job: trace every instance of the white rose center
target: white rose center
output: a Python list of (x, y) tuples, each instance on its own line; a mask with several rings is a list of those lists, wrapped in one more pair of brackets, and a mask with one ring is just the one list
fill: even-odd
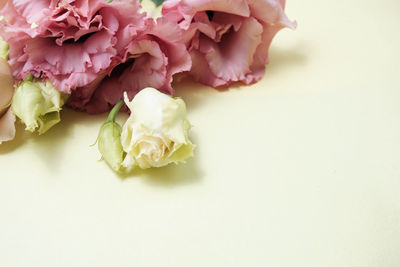
[(146, 166), (150, 165), (151, 166), (156, 167), (160, 166), (164, 164), (164, 159), (168, 156), (169, 152), (169, 148), (168, 144), (166, 144), (162, 138), (155, 136), (143, 136), (136, 144), (136, 148), (138, 152), (137, 159), (139, 165)]

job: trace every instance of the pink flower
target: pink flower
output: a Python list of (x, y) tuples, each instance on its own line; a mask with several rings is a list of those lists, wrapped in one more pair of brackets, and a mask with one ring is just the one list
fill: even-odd
[(268, 62), (268, 50), (271, 42), (276, 33), (284, 27), (295, 28), (296, 24), (289, 21), (284, 12), (285, 0), (235, 0), (231, 1), (221, 0), (170, 0), (164, 3), (163, 14), (167, 19), (178, 23), (185, 32), (184, 39), (193, 62), (193, 66), (190, 73), (195, 79), (205, 84), (215, 87), (230, 84), (237, 81), (241, 81), (247, 84), (253, 83), (261, 79), (265, 71), (265, 66)]
[(15, 135), (15, 127), (14, 125), (15, 121), (15, 117), (11, 110), (9, 106), (11, 102), (14, 90), (13, 86), (14, 80), (11, 74), (10, 68), (6, 60), (0, 58), (0, 144), (5, 141), (8, 141), (13, 139)]
[(127, 92), (130, 100), (142, 89), (148, 87), (153, 87), (164, 93), (173, 94), (173, 90), (171, 86), (172, 76), (177, 73), (190, 70), (191, 66), (191, 62), (190, 57), (182, 40), (182, 34), (177, 24), (163, 19), (158, 19), (156, 23), (151, 17), (146, 20), (146, 29), (132, 39), (130, 43), (126, 46), (125, 56), (119, 65), (114, 68), (110, 74), (100, 77), (87, 87), (80, 88), (73, 93), (69, 100), (69, 106), (79, 110), (84, 110), (90, 113), (99, 113), (108, 111), (114, 105), (123, 97), (123, 92)]
[(139, 29), (144, 28), (144, 14), (139, 14), (140, 6), (138, 1), (114, 0), (111, 4), (103, 0), (43, 0), (39, 1), (25, 0), (9, 0), (1, 12), (7, 21), (3, 26), (0, 32), (3, 37), (10, 45), (10, 55), (9, 62), (12, 68), (14, 76), (19, 79), (23, 79), (30, 73), (37, 77), (41, 76), (48, 79), (62, 92), (69, 93), (76, 88), (86, 86), (92, 83), (99, 77), (106, 73), (124, 57), (123, 49), (130, 40), (129, 36), (136, 34)]

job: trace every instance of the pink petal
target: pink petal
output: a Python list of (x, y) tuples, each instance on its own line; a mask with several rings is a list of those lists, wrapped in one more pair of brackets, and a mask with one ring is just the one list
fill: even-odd
[(148, 35), (153, 36), (158, 40), (160, 40), (160, 46), (162, 51), (168, 58), (168, 72), (167, 79), (168, 83), (172, 83), (172, 75), (176, 74), (181, 72), (190, 70), (192, 65), (191, 61), (190, 56), (186, 50), (184, 45), (182, 41), (182, 33), (180, 29), (177, 24), (168, 21), (164, 19), (158, 19), (157, 24), (152, 27), (147, 33)]
[[(245, 80), (245, 76), (250, 70), (250, 66), (252, 62), (256, 49), (260, 45), (263, 28), (261, 24), (254, 18), (249, 18), (244, 20), (240, 29), (236, 33), (232, 28), (230, 33), (224, 35), (223, 39), (218, 44), (207, 38), (202, 39), (200, 45), (200, 52), (204, 52), (205, 59), (207, 60), (211, 72), (218, 78), (227, 82)], [(199, 79), (204, 80), (204, 78), (196, 77)], [(192, 67), (195, 69), (196, 65)]]
[(191, 68), (191, 62), (190, 57), (182, 40), (182, 33), (176, 23), (170, 22), (163, 19), (159, 19), (156, 24), (151, 18), (146, 21), (147, 29), (129, 43), (127, 47), (126, 54), (120, 64), (114, 68), (109, 77), (105, 77), (99, 85), (80, 88), (72, 94), (69, 104), (72, 107), (85, 110), (89, 113), (99, 113), (108, 111), (114, 105), (123, 97), (123, 92), (127, 92), (129, 97), (132, 98), (142, 89), (146, 87), (153, 87), (165, 93), (172, 94), (173, 92), (171, 85), (173, 75), (180, 72), (187, 71)]
[(195, 80), (207, 85), (209, 85), (213, 87), (216, 87), (221, 86), (226, 84), (226, 81), (220, 78), (219, 78), (213, 73), (211, 71), (207, 61), (204, 55), (197, 50), (194, 50), (190, 52), (190, 53), (192, 60), (193, 66), (194, 66), (190, 72), (190, 73)]
[(180, 24), (186, 31), (189, 27), (193, 17), (197, 12), (204, 11), (218, 11), (237, 15), (247, 17), (251, 14), (248, 6), (245, 0), (183, 0), (181, 1), (168, 1), (163, 4), (163, 14), (166, 19), (178, 22), (184, 19), (184, 21)]
[(247, 0), (251, 11), (252, 16), (269, 24), (280, 24), (295, 30), (296, 24), (291, 22), (290, 22), (284, 12), (285, 2), (284, 0)]
[(38, 24), (48, 16), (50, 12), (49, 13), (49, 8), (55, 6), (55, 1), (45, 0), (38, 1), (26, 0), (14, 0), (13, 5), (15, 6), (15, 10), (17, 11), (20, 16), (24, 17), (29, 24), (36, 23)]
[[(110, 66), (112, 58), (118, 53), (112, 46), (113, 38), (108, 32), (98, 32), (90, 37), (84, 44), (66, 44), (62, 46), (55, 45), (51, 39), (47, 38), (35, 38), (27, 41), (23, 52), (29, 57), (22, 70), (15, 69), (14, 74), (17, 75), (19, 71), (25, 74), (30, 73), (34, 73), (37, 77), (41, 72), (46, 76), (56, 85), (59, 90), (66, 93), (70, 93), (72, 88), (84, 86), (92, 82), (96, 77), (99, 72), (104, 71)], [(41, 53), (44, 49), (47, 53)]]
[(12, 99), (14, 92), (14, 79), (13, 79), (9, 65), (5, 59), (0, 58), (0, 117), (3, 114), (1, 114), (4, 110), (10, 103)]
[[(132, 38), (131, 34), (145, 30), (144, 14), (139, 13), (140, 6), (138, 1), (115, 0), (111, 3), (101, 0), (86, 1), (82, 0), (45, 0), (39, 1), (15, 0), (9, 2), (0, 12), (7, 19), (8, 23), (0, 22), (0, 33), (10, 45), (10, 58), (9, 62), (13, 71), (13, 75), (19, 79), (25, 78), (29, 73), (50, 79), (59, 90), (68, 93), (76, 88), (86, 86), (94, 82), (98, 76), (101, 76), (111, 71), (115, 64), (125, 57), (126, 46)], [(37, 23), (39, 27), (31, 29), (31, 22)]]
[(237, 81), (241, 81), (248, 84), (258, 81), (263, 75), (265, 71), (265, 66), (268, 62), (268, 49), (275, 34), (284, 27), (295, 28), (297, 24), (289, 21), (284, 12), (285, 0), (249, 0), (243, 1), (179, 0), (171, 0), (164, 3), (163, 14), (166, 19), (177, 22), (184, 31), (184, 40), (191, 55), (193, 64), (190, 74), (197, 80), (208, 85), (215, 86), (226, 85)]
[[(103, 75), (98, 75), (94, 81), (88, 85), (79, 88), (72, 93), (68, 100), (68, 106), (76, 110), (81, 111), (85, 111), (86, 107), (86, 106), (91, 99), (94, 93), (99, 86), (100, 84), (107, 75), (107, 73), (103, 73)], [(104, 110), (105, 112), (108, 108), (108, 104)]]
[(281, 30), (284, 26), (277, 24), (270, 26), (271, 25), (264, 26), (264, 29), (262, 37), (262, 42), (258, 47), (254, 56), (252, 64), (250, 68), (251, 72), (246, 77), (246, 83), (250, 83), (255, 82), (261, 79), (265, 72), (266, 64), (268, 64), (269, 60), (268, 56), (269, 48), (273, 39), (277, 32)]
[(15, 117), (10, 108), (4, 115), (0, 117), (0, 144), (3, 142), (12, 140), (15, 136)]

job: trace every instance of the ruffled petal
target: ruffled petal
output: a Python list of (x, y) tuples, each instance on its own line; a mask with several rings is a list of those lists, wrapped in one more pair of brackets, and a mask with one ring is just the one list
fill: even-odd
[(285, 0), (245, 0), (241, 1), (181, 0), (171, 0), (164, 3), (163, 14), (166, 19), (176, 22), (184, 32), (184, 40), (192, 58), (193, 64), (190, 75), (201, 82), (214, 87), (224, 85), (228, 85), (239, 80), (247, 84), (256, 82), (262, 77), (265, 71), (265, 66), (268, 62), (268, 49), (275, 34), (284, 27), (295, 28), (297, 23), (289, 21), (284, 12)]
[[(66, 44), (62, 46), (55, 45), (51, 39), (45, 38), (36, 38), (28, 40), (24, 49), (25, 54), (29, 59), (24, 65), (22, 70), (14, 69), (14, 76), (22, 75), (24, 77), (30, 73), (38, 76), (43, 72), (59, 90), (66, 93), (70, 93), (72, 88), (84, 86), (92, 82), (96, 78), (98, 73), (107, 70), (111, 63), (112, 57), (116, 55), (116, 51), (112, 46), (112, 36), (108, 33), (104, 31), (91, 36), (83, 45), (79, 44)], [(43, 49), (47, 53), (42, 53)]]
[(1, 22), (0, 33), (10, 45), (10, 58), (9, 62), (13, 71), (13, 75), (19, 79), (24, 79), (30, 72), (36, 77), (49, 78), (54, 85), (62, 92), (69, 93), (77, 88), (87, 86), (94, 82), (96, 78), (110, 72), (125, 56), (126, 52), (127, 36), (131, 33), (145, 30), (144, 19), (146, 15), (140, 13), (140, 5), (138, 1), (115, 0), (111, 3), (101, 0), (86, 1), (78, 0), (65, 0), (61, 1), (51, 0), (36, 1), (16, 0), (7, 4), (0, 12), (6, 18), (7, 22)]
[[(177, 73), (190, 70), (191, 66), (191, 60), (185, 46), (182, 41), (182, 34), (176, 23), (160, 19), (156, 23), (151, 19), (146, 20), (147, 29), (136, 38), (131, 41), (127, 48), (126, 55), (121, 63), (114, 68), (108, 77), (105, 77), (98, 87), (82, 88), (73, 93), (70, 99), (70, 106), (82, 108), (89, 113), (101, 113), (107, 111), (123, 97), (123, 92), (127, 92), (128, 96), (132, 98), (142, 89), (148, 87), (152, 87), (169, 94), (174, 94), (171, 85), (173, 75)], [(91, 99), (79, 100), (84, 101), (84, 105), (76, 103), (79, 98), (75, 95), (85, 95)]]
[(213, 73), (212, 73), (204, 54), (203, 54), (196, 50), (194, 50), (190, 52), (190, 54), (192, 59), (193, 67), (190, 73), (195, 80), (204, 84), (214, 87), (222, 86), (222, 85), (226, 84), (226, 81), (218, 77)]
[(258, 47), (254, 56), (253, 61), (250, 67), (251, 71), (250, 73), (246, 75), (246, 83), (250, 83), (255, 82), (261, 79), (264, 75), (266, 66), (269, 62), (269, 58), (268, 56), (269, 52), (269, 48), (274, 37), (284, 26), (277, 24), (271, 26), (268, 25), (264, 27), (261, 44)]
[(251, 15), (262, 21), (269, 24), (278, 24), (295, 30), (296, 24), (289, 21), (289, 20), (284, 12), (285, 2), (284, 0), (247, 0), (251, 11)]
[(50, 8), (54, 8), (56, 3), (55, 2), (57, 1), (43, 0), (39, 1), (25, 0), (14, 0), (13, 5), (15, 6), (15, 10), (20, 14), (20, 16), (24, 17), (29, 24), (35, 23), (38, 24), (47, 17), (50, 13)]
[(186, 30), (189, 28), (193, 18), (197, 12), (206, 11), (216, 11), (233, 14), (245, 17), (247, 17), (251, 14), (248, 6), (245, 0), (186, 0), (178, 1), (172, 0), (174, 1), (168, 1), (164, 3), (162, 12), (166, 19), (178, 22), (181, 21), (180, 25)]
[[(250, 71), (250, 67), (256, 50), (261, 42), (261, 37), (263, 29), (262, 25), (255, 18), (249, 18), (244, 20), (240, 28), (236, 33), (232, 28), (229, 33), (224, 35), (223, 39), (218, 44), (207, 38), (201, 40), (199, 51), (204, 53), (205, 58), (207, 61), (211, 72), (217, 77), (227, 83), (236, 81), (245, 80), (245, 75)], [(199, 74), (198, 70), (195, 74)]]

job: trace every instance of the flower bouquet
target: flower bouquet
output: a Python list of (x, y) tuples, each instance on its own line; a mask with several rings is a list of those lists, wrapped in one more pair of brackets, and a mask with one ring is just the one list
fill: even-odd
[[(15, 134), (14, 124), (17, 118), (26, 125), (26, 130), (43, 134), (61, 120), (60, 113), (64, 107), (91, 114), (110, 112), (107, 120), (101, 127), (97, 140), (98, 148), (104, 159), (114, 171), (125, 172), (135, 168), (161, 167), (171, 163), (183, 162), (193, 154), (194, 146), (190, 140), (188, 133), (191, 126), (186, 117), (186, 107), (182, 99), (175, 97), (171, 84), (175, 74), (182, 73), (196, 81), (213, 87), (228, 86), (236, 82), (251, 84), (257, 82), (263, 77), (268, 59), (268, 51), (272, 40), (278, 31), (286, 27), (294, 29), (297, 23), (289, 21), (284, 12), (285, 0), (183, 0), (153, 1), (161, 6), (161, 16), (155, 18), (145, 12), (138, 0), (43, 0), (39, 1), (23, 0), (0, 1), (0, 58), (0, 143), (12, 140)], [(123, 126), (119, 125), (114, 118), (120, 110), (131, 114)]]

